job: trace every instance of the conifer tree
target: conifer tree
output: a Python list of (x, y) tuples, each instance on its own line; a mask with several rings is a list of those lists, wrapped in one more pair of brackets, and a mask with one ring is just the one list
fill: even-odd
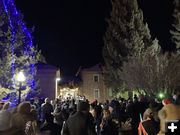
[[(18, 83), (15, 78), (17, 73), (22, 70), (23, 70), (24, 73), (26, 77), (26, 81), (24, 82), (24, 86), (31, 88), (31, 91), (35, 90), (38, 85), (38, 84), (35, 78), (36, 74), (36, 69), (35, 65), (38, 61), (40, 53), (41, 52), (38, 52), (37, 48), (33, 46), (32, 37), (31, 35), (32, 31), (31, 29), (28, 29), (23, 21), (23, 15), (17, 11), (15, 6), (13, 0), (5, 1), (7, 0), (0, 0), (0, 84), (3, 88), (7, 88), (13, 90), (17, 88), (18, 87)], [(1, 90), (0, 93), (2, 92)]]
[[(122, 66), (124, 61), (128, 61), (129, 57), (137, 57), (140, 55), (144, 55), (148, 53), (148, 54), (155, 55), (160, 52), (160, 47), (158, 44), (157, 40), (152, 40), (151, 38), (150, 31), (148, 27), (148, 25), (143, 22), (143, 15), (142, 10), (139, 9), (138, 6), (137, 0), (113, 0), (111, 1), (112, 5), (112, 10), (110, 14), (110, 18), (108, 19), (107, 20), (109, 26), (108, 27), (105, 34), (104, 38), (104, 42), (103, 55), (106, 66), (106, 70), (104, 74), (104, 76), (105, 84), (109, 87), (115, 87), (113, 86), (119, 87), (122, 83), (121, 79), (119, 74), (120, 74), (122, 70)], [(111, 78), (114, 78), (113, 81), (118, 83), (115, 86), (112, 82)]]
[(172, 39), (173, 44), (175, 44), (176, 48), (177, 51), (180, 52), (180, 0), (176, 0), (172, 1), (174, 2), (174, 11), (172, 17), (173, 15), (173, 19), (172, 30), (171, 28), (170, 32), (172, 36), (171, 41)]

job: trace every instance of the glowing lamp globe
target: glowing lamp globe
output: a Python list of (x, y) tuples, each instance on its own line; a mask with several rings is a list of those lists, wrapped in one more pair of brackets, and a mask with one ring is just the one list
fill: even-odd
[(56, 78), (57, 82), (58, 81), (62, 80), (60, 78)]
[(163, 93), (159, 93), (158, 97), (162, 99), (163, 97), (164, 99), (164, 94)]
[(22, 71), (18, 73), (17, 77), (17, 81), (21, 82), (25, 81), (25, 77)]

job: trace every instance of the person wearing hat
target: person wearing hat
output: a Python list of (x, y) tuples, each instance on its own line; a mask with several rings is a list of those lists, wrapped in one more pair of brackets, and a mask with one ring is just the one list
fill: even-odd
[(102, 108), (100, 104), (99, 105), (97, 99), (95, 99), (90, 105), (91, 110), (90, 111), (92, 114), (94, 118), (96, 124), (97, 134), (101, 133), (100, 132), (100, 126), (102, 119)]
[(89, 105), (88, 103), (84, 101), (80, 101), (77, 106), (77, 112), (75, 114), (68, 118), (68, 120), (64, 123), (61, 135), (96, 135), (95, 128), (93, 121), (93, 117), (92, 116), (89, 112)]
[(105, 118), (107, 119), (104, 119), (104, 123), (102, 128), (101, 129), (101, 135), (118, 135), (120, 130), (120, 122), (119, 115), (120, 107), (119, 109), (120, 105), (119, 102), (115, 100), (112, 100), (109, 104), (109, 110), (110, 114)]
[(167, 99), (163, 99), (162, 102), (163, 105), (166, 105), (171, 103), (171, 101)]

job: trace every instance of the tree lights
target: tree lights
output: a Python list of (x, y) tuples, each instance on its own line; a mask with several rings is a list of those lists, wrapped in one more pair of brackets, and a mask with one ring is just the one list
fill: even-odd
[[(0, 80), (0, 85), (7, 89), (7, 88), (12, 90), (12, 91), (17, 88), (17, 83), (18, 83), (15, 77), (19, 71), (19, 70), (23, 70), (24, 71), (26, 88), (31, 88), (31, 90), (35, 90), (37, 85), (35, 82), (36, 69), (35, 65), (38, 61), (39, 57), (39, 53), (35, 47), (33, 46), (32, 35), (31, 37), (32, 30), (27, 28), (24, 22), (23, 21), (23, 15), (17, 11), (17, 10), (13, 1), (14, 0), (0, 0), (0, 31), (0, 45), (4, 49), (0, 49), (0, 53), (5, 55), (7, 57), (1, 56), (0, 57), (0, 61), (1, 69), (5, 71), (8, 71), (8, 66), (10, 66), (8, 74), (5, 73), (0, 75)], [(20, 74), (22, 78), (22, 72), (18, 73)], [(2, 92), (0, 88), (0, 96)], [(3, 78), (4, 82), (1, 81), (2, 80), (1, 78)], [(9, 62), (6, 61), (9, 60)], [(7, 80), (10, 79), (10, 81)], [(7, 84), (5, 83), (8, 82)]]

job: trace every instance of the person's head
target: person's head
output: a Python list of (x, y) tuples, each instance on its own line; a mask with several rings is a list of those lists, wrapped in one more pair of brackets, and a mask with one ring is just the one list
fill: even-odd
[(109, 110), (111, 114), (115, 109), (116, 109), (118, 101), (114, 100), (112, 100), (109, 104)]
[(84, 101), (80, 101), (77, 106), (77, 111), (87, 113), (89, 112), (89, 104), (88, 103)]
[(17, 113), (28, 114), (30, 113), (31, 107), (30, 103), (26, 102), (23, 102), (19, 104), (17, 108)]
[(52, 100), (51, 99), (50, 104), (54, 104), (54, 100)]
[(132, 99), (130, 99), (129, 98), (128, 103), (133, 103)]
[(98, 102), (96, 98), (93, 102), (93, 104), (97, 105)]
[(90, 106), (90, 110), (93, 110), (95, 108), (95, 104), (91, 103)]
[(112, 113), (114, 109), (112, 106), (109, 106), (109, 110), (111, 114)]
[(149, 116), (149, 118), (153, 118), (153, 113), (152, 109), (148, 108), (149, 109), (146, 109), (145, 113), (144, 111), (143, 119), (147, 119)]
[(34, 98), (31, 98), (30, 100), (30, 104), (34, 104)]
[(107, 106), (109, 104), (109, 100), (106, 100), (105, 104), (106, 102)]
[(171, 103), (171, 101), (167, 99), (163, 99), (162, 102), (163, 105), (166, 105)]
[(174, 94), (178, 96), (179, 94), (180, 96), (180, 87), (177, 87), (174, 92)]
[(104, 109), (103, 112), (103, 118), (106, 118), (110, 113), (111, 112), (107, 109)]
[(175, 101), (175, 104), (180, 106), (180, 95), (178, 95)]
[(50, 103), (50, 99), (48, 98), (46, 98), (45, 101), (45, 103)]

